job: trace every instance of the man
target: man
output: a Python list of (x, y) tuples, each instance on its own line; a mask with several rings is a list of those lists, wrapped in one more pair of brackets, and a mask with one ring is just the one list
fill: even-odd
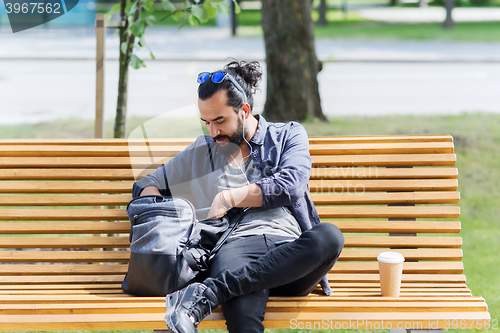
[(301, 125), (295, 122), (283, 123), (269, 123), (261, 116), (252, 116), (253, 98), (252, 91), (261, 77), (259, 63), (231, 62), (220, 71), (213, 73), (201, 73), (198, 78), (198, 104), (201, 118), (207, 125), (209, 136), (202, 136), (163, 167), (134, 184), (133, 195), (171, 195), (171, 189), (180, 184), (188, 184), (193, 195), (196, 207), (211, 207), (207, 217), (221, 217), (234, 207), (250, 207), (243, 219), (211, 263), (210, 276), (201, 283), (195, 283), (166, 297), (166, 325), (174, 332), (194, 332), (200, 321), (221, 304), (229, 332), (264, 332), (263, 320), (266, 305), (269, 295), (301, 296), (309, 294), (320, 283), (326, 294), (332, 293), (325, 277), (335, 263), (343, 247), (344, 239), (339, 229), (331, 223), (320, 223), (318, 214), (309, 195), (308, 184), (311, 166), (307, 133)]

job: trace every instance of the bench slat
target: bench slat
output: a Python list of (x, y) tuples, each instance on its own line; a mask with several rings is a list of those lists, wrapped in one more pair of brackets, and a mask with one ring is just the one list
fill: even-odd
[[(84, 168), (78, 169), (56, 168), (50, 168), (46, 169), (38, 168), (33, 168), (21, 169), (18, 168), (14, 169), (0, 169), (0, 180), (134, 180), (134, 175), (132, 171), (128, 169), (96, 169)], [(155, 169), (150, 170), (154, 171)]]
[[(402, 282), (421, 282), (430, 283), (453, 282), (461, 282), (465, 283), (466, 279), (464, 275), (460, 274), (403, 274), (402, 278)], [(328, 273), (328, 279), (330, 283), (341, 282), (371, 282), (375, 281), (379, 283), (380, 279), (378, 272), (375, 274), (363, 274), (341, 273)]]
[(128, 237), (2, 237), (0, 244), (0, 247), (5, 248), (128, 248), (130, 245), (129, 241)]
[(373, 247), (406, 248), (460, 248), (462, 244), (462, 240), (461, 237), (404, 237), (370, 236), (345, 236), (345, 247)]
[[(371, 168), (357, 167), (341, 167), (337, 168), (333, 167), (323, 168), (316, 167), (311, 170), (311, 179), (357, 179), (366, 178), (391, 179), (457, 179), (458, 173), (456, 168), (445, 167), (441, 168), (406, 168), (402, 169), (394, 168), (375, 167)], [(59, 168), (29, 168), (23, 169), (17, 168), (15, 169), (0, 169), (0, 180), (134, 180), (134, 175), (132, 171), (128, 169), (101, 169), (81, 168), (77, 169)], [(154, 168), (147, 172), (154, 172)]]
[[(379, 207), (368, 207), (352, 206), (330, 207), (318, 206), (317, 209), (320, 218), (457, 218), (460, 214), (459, 206), (443, 206), (435, 207), (431, 206)], [(0, 220), (12, 221), (19, 220), (124, 220), (128, 220), (125, 209), (0, 209)]]
[(379, 192), (349, 193), (311, 193), (311, 197), (315, 204), (315, 205), (356, 204), (432, 204), (457, 204), (460, 199), (460, 193), (455, 191), (431, 191), (427, 192), (421, 191), (423, 192), (391, 192), (393, 193)]
[[(397, 249), (404, 256), (405, 260), (461, 260), (463, 255), (462, 250), (460, 249)], [(374, 250), (356, 249), (346, 249), (342, 251), (338, 261), (364, 261), (377, 260), (377, 256), (384, 251), (379, 249)]]
[(422, 179), (414, 180), (416, 179), (393, 180), (381, 179), (356, 179), (350, 180), (339, 179), (335, 180), (310, 180), (309, 183), (311, 193), (318, 192), (326, 192), (330, 193), (335, 192), (347, 192), (362, 193), (366, 191), (396, 191), (400, 192), (407, 191), (456, 191), (459, 182), (455, 179), (436, 179), (432, 180)]
[(52, 182), (34, 181), (32, 182), (0, 182), (0, 193), (125, 193), (130, 194), (132, 189), (133, 182), (122, 182), (118, 181), (110, 182), (91, 181), (87, 182)]
[(396, 168), (374, 167), (353, 167), (348, 166), (344, 167), (314, 167), (311, 171), (311, 179), (361, 179), (366, 178), (389, 179), (457, 179), (458, 175), (458, 171), (457, 168), (448, 167), (432, 168), (427, 167), (407, 168)]
[(363, 233), (371, 232), (380, 233), (460, 233), (461, 225), (459, 221), (360, 221), (356, 220), (352, 221), (344, 221), (336, 220), (334, 221), (323, 221), (335, 224), (344, 233), (350, 233), (352, 232)]
[[(455, 154), (400, 154), (398, 155), (347, 155), (325, 156), (312, 156), (312, 163), (313, 167), (343, 167), (347, 166), (354, 167), (362, 166), (371, 167), (400, 167), (423, 166), (454, 166), (456, 162), (456, 158)], [(2, 157), (0, 160), (0, 168), (35, 168), (39, 167), (52, 168), (58, 167), (65, 168), (122, 168), (131, 169), (131, 159), (128, 157), (59, 157), (55, 158), (49, 157), (39, 157), (35, 158), (25, 157)], [(151, 168), (160, 166), (168, 162), (170, 158), (161, 158), (152, 162), (150, 158), (144, 157), (139, 157), (132, 160), (134, 167)]]
[[(371, 142), (375, 143), (382, 142), (453, 142), (452, 136), (448, 134), (443, 135), (357, 135), (337, 136), (333, 137), (329, 136), (310, 136), (309, 139), (310, 144), (321, 143), (343, 143), (354, 142), (360, 143)], [(0, 139), (0, 145), (45, 145), (49, 144), (56, 145), (88, 145), (97, 146), (101, 145), (124, 146), (131, 144), (144, 144), (146, 140), (133, 138), (127, 139), (116, 138), (110, 139), (95, 139), (81, 138), (75, 139), (39, 138), (35, 139), (27, 138), (21, 138), (19, 139)], [(196, 138), (152, 138), (147, 140), (148, 144), (152, 145), (172, 143), (177, 144), (181, 143), (186, 144), (193, 142)]]
[[(368, 179), (360, 179), (348, 180), (341, 179), (337, 180), (310, 180), (309, 184), (311, 192), (345, 192), (362, 193), (366, 191), (454, 191), (457, 189), (458, 183), (456, 179), (442, 179), (432, 180), (422, 179), (416, 180), (412, 179), (406, 180)], [(31, 182), (14, 181), (10, 182), (0, 182), (0, 193), (125, 193), (130, 194), (132, 188), (133, 182), (129, 181), (95, 181), (55, 182), (33, 181)]]
[[(461, 274), (463, 271), (463, 262), (405, 262), (403, 269), (403, 273), (414, 274), (420, 273), (427, 274)], [(355, 272), (363, 274), (379, 273), (378, 262), (337, 262), (330, 272), (335, 273), (337, 272), (342, 273), (351, 273)]]
[(458, 206), (440, 206), (436, 207), (432, 206), (404, 206), (384, 207), (346, 206), (326, 207), (318, 205), (317, 210), (321, 219), (328, 218), (457, 218), (460, 214), (460, 210)]
[(440, 142), (424, 143), (418, 142), (420, 143), (363, 143), (341, 144), (336, 144), (332, 143), (328, 144), (316, 144), (310, 145), (310, 155), (339, 155), (343, 154), (356, 155), (387, 154), (449, 154), (454, 152), (454, 146), (452, 142)]
[[(51, 274), (38, 276), (0, 276), (0, 283), (7, 285), (25, 284), (26, 285), (65, 284), (72, 283), (70, 284), (91, 283), (99, 284), (106, 283), (119, 283), (123, 282), (124, 274), (114, 275), (81, 275), (77, 274), (71, 275), (52, 275)], [(430, 284), (453, 283), (465, 283), (466, 280), (464, 275), (450, 274), (403, 274), (402, 283), (425, 283)], [(375, 283), (379, 283), (379, 274), (343, 274), (339, 273), (333, 274), (331, 273), (327, 275), (331, 284), (338, 283), (364, 283), (368, 282)]]
[[(62, 292), (66, 291), (69, 293), (80, 290), (88, 291), (97, 290), (114, 290), (121, 290), (121, 283), (95, 284), (82, 283), (80, 284), (64, 284), (62, 283), (57, 285), (45, 284), (34, 285), (20, 284), (15, 284), (11, 285), (5, 284), (0, 285), (0, 290), (2, 294), (6, 294), (11, 291), (14, 292), (18, 291), (27, 294), (31, 292), (56, 290)], [(402, 283), (400, 287), (406, 290), (422, 288), (431, 290), (436, 289), (441, 290), (468, 289), (465, 283)], [(375, 282), (355, 283), (343, 283), (337, 282), (330, 284), (332, 288), (380, 288), (380, 284)], [(283, 300), (287, 300), (292, 299), (301, 300), (302, 296), (298, 297), (284, 296), (274, 298), (283, 298)], [(482, 297), (468, 297), (461, 300), (461, 301), (482, 300)], [(449, 301), (452, 299), (444, 298), (440, 298), (439, 301)], [(315, 294), (308, 296), (313, 298)], [(432, 299), (429, 301), (434, 301), (437, 299)]]
[(0, 283), (4, 285), (13, 285), (17, 284), (32, 285), (50, 284), (54, 285), (65, 284), (72, 284), (91, 283), (96, 284), (119, 283), (121, 284), (124, 278), (124, 274), (114, 275), (80, 275), (77, 274), (69, 276), (54, 275), (36, 276), (4, 276), (0, 275)]
[[(96, 274), (113, 275), (121, 273), (126, 274), (128, 265), (124, 264), (111, 264), (107, 265), (91, 264), (53, 264), (47, 265), (25, 264), (5, 264), (0, 266), (0, 274), (11, 275), (47, 275)], [(403, 273), (414, 274), (418, 273), (429, 274), (460, 274), (464, 271), (462, 262), (406, 262), (403, 269)], [(356, 273), (363, 274), (378, 273), (378, 262), (337, 262), (331, 271), (334, 273)]]
[(4, 264), (0, 266), (0, 274), (5, 275), (31, 275), (35, 276), (46, 275), (70, 275), (74, 274), (81, 275), (107, 275), (126, 274), (128, 265), (124, 264), (111, 264), (107, 265), (93, 264), (49, 264), (45, 265), (27, 264)]
[(132, 194), (112, 195), (91, 194), (83, 195), (74, 195), (76, 194), (68, 195), (48, 195), (41, 194), (37, 195), (11, 195), (13, 196), (5, 195), (0, 195), (0, 206), (126, 206), (132, 198)]
[[(128, 235), (121, 237), (1, 237), (0, 248), (112, 248), (129, 247)], [(351, 236), (345, 235), (345, 247), (353, 247), (390, 248), (460, 248), (462, 244), (461, 237), (401, 237), (379, 236)]]
[(454, 166), (456, 162), (456, 158), (455, 154), (403, 154), (399, 155), (353, 155), (321, 156), (312, 156), (312, 165), (315, 167), (331, 167), (350, 166), (355, 167), (360, 166), (395, 167), (429, 166)]
[[(0, 145), (0, 157), (83, 157), (96, 157), (100, 156), (111, 157), (126, 157), (130, 156), (139, 157), (147, 157), (151, 156), (166, 157), (171, 157), (185, 149), (188, 145), (170, 145), (110, 146), (66, 145), (41, 145), (31, 146), (9, 145)], [(394, 154), (442, 154), (453, 153), (454, 147), (452, 142), (435, 142), (401, 143), (361, 143), (339, 144), (332, 143), (326, 144), (312, 144), (309, 149), (311, 155), (347, 155)]]
[[(41, 294), (23, 295), (0, 295), (0, 304), (19, 304), (17, 305), (30, 304), (31, 299), (33, 304), (60, 304), (64, 302), (70, 303), (89, 304), (124, 304), (147, 303), (156, 303), (160, 302), (164, 305), (164, 297), (143, 297), (137, 298), (124, 293), (120, 294), (112, 293), (110, 294), (91, 294), (85, 295), (81, 294), (67, 295), (45, 295)], [(395, 303), (428, 302), (460, 302), (469, 304), (484, 302), (484, 298), (464, 295), (453, 296), (445, 294), (437, 296), (430, 292), (417, 296), (406, 293), (398, 298), (387, 297), (383, 301), (389, 304)], [(326, 303), (332, 302), (343, 302), (348, 301), (372, 303), (381, 301), (380, 297), (373, 297), (356, 295), (350, 296), (342, 295), (334, 291), (328, 299), (322, 295), (312, 293), (305, 297), (270, 297), (271, 301), (281, 302), (288, 301), (310, 301)], [(380, 288), (378, 290), (380, 296)]]
[[(34, 251), (0, 251), (0, 262), (8, 263), (17, 262), (50, 262), (54, 263), (69, 262), (114, 262), (123, 263), (129, 261), (130, 253), (126, 251)], [(397, 251), (402, 253), (406, 260), (462, 260), (462, 249), (402, 249)], [(377, 256), (384, 250), (372, 250), (344, 249), (339, 257), (338, 261), (365, 261), (376, 260)]]
[(4, 223), (0, 224), (0, 234), (85, 234), (126, 233), (130, 232), (130, 223), (128, 222), (26, 222)]
[[(351, 204), (394, 204), (398, 203), (415, 204), (458, 204), (460, 197), (460, 193), (455, 191), (423, 191), (419, 192), (397, 192), (392, 193), (380, 192), (350, 193), (311, 193), (311, 197), (316, 205)], [(21, 195), (9, 196), (0, 196), (0, 206), (125, 206), (132, 198), (131, 194), (115, 195), (94, 195), (90, 194), (86, 195), (45, 195), (41, 194), (26, 196)]]
[[(27, 222), (17, 222), (13, 223), (1, 223), (0, 234), (85, 234), (128, 233), (130, 230), (130, 223), (126, 222)], [(333, 222), (323, 221), (326, 223), (333, 223), (345, 233), (357, 232), (392, 233), (457, 233), (461, 230), (460, 221), (360, 221), (356, 220), (348, 221), (343, 221), (337, 220)]]
[[(96, 288), (70, 290), (58, 289), (19, 290), (0, 290), (0, 298), (5, 296), (8, 298), (11, 296), (16, 297), (20, 295), (24, 296), (57, 295), (67, 298), (72, 296), (89, 295), (100, 297), (122, 297), (127, 295), (121, 288), (117, 287), (118, 288), (95, 289)], [(462, 296), (470, 295), (470, 290), (466, 287), (442, 288), (426, 286), (428, 287), (414, 288), (409, 288), (401, 287), (402, 298), (403, 297), (414, 295), (418, 293), (422, 293), (422, 295), (434, 295), (438, 293), (446, 295), (455, 294), (466, 294)], [(341, 287), (335, 287), (336, 296), (340, 296), (343, 294), (350, 294), (354, 295), (357, 293), (362, 294), (373, 293), (377, 293), (380, 295), (381, 290), (380, 285), (372, 288), (364, 287), (355, 287), (351, 288)], [(283, 300), (283, 302), (291, 301), (293, 300), (288, 299)], [(322, 301), (317, 299), (310, 299), (316, 301)]]
[[(432, 328), (431, 323), (436, 323), (439, 328), (443, 328), (453, 320), (462, 321), (467, 328), (477, 328), (490, 320), (488, 312), (438, 312), (434, 313), (426, 312), (401, 312), (369, 313), (363, 312), (339, 313), (333, 312), (329, 313), (293, 312), (271, 312), (265, 314), (264, 325), (269, 328), (290, 327), (291, 323), (318, 326), (310, 328), (326, 328), (320, 325), (324, 319), (334, 328), (337, 322), (341, 328), (344, 323), (348, 329), (350, 321), (358, 323), (353, 327), (358, 329), (367, 328), (373, 329), (376, 322), (379, 325), (374, 328), (380, 328), (382, 319), (386, 326), (390, 323), (394, 327), (403, 322), (410, 322), (417, 328)], [(166, 326), (163, 319), (164, 314), (135, 314), (113, 314), (55, 315), (40, 315), (26, 316), (18, 315), (0, 316), (0, 323), (5, 330), (28, 330), (32, 331), (65, 330), (69, 323), (74, 330), (107, 330), (111, 329), (126, 330), (165, 330)], [(225, 325), (222, 313), (216, 312), (207, 317), (200, 325), (198, 329), (224, 329)]]
[[(299, 307), (305, 312), (325, 312), (329, 311), (340, 312), (362, 312), (360, 311), (373, 312), (420, 311), (424, 310), (432, 312), (465, 311), (475, 312), (487, 310), (485, 303), (475, 302), (470, 302), (465, 304), (456, 302), (420, 302), (416, 303), (400, 302), (395, 302), (387, 304), (386, 302), (318, 302), (310, 301), (306, 302), (296, 301), (276, 302), (271, 299), (267, 304), (266, 312), (281, 311), (286, 312), (295, 311)], [(2, 313), (9, 315), (15, 315), (26, 314), (24, 315), (41, 314), (51, 315), (60, 314), (92, 314), (105, 312), (110, 314), (125, 313), (161, 313), (165, 311), (165, 306), (164, 302), (156, 302), (158, 303), (110, 304), (84, 304), (80, 305), (74, 304), (39, 305), (36, 309), (31, 308), (24, 305), (11, 305), (2, 309)]]
[(130, 253), (129, 251), (0, 251), (0, 262), (8, 263), (23, 262), (23, 263), (30, 262), (47, 262), (58, 263), (71, 262), (75, 263), (86, 262), (93, 262), (127, 263), (129, 261)]

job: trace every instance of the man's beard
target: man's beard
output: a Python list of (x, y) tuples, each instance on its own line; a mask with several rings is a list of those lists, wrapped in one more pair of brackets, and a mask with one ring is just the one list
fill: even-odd
[(228, 155), (233, 153), (239, 149), (239, 145), (243, 142), (244, 131), (243, 122), (238, 116), (238, 125), (236, 131), (229, 135), (219, 135), (213, 138), (215, 140), (219, 140), (225, 138), (229, 140), (221, 144), (218, 144), (220, 149), (223, 154)]

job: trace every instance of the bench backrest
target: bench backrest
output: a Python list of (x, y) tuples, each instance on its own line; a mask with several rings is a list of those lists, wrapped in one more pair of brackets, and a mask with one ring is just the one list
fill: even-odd
[[(461, 238), (456, 235), (460, 229), (457, 184), (457, 172), (452, 137), (448, 135), (437, 135), (403, 136), (390, 136), (310, 137), (310, 150), (313, 161), (310, 189), (322, 221), (335, 223), (345, 234), (345, 248), (330, 275), (330, 280), (338, 284), (378, 283), (377, 254), (388, 249), (397, 249), (406, 259), (403, 283), (464, 282), (461, 245)], [(127, 271), (129, 223), (124, 207), (131, 198), (131, 189), (134, 179), (129, 156), (129, 143), (136, 155), (143, 154), (143, 167), (153, 169), (161, 164), (152, 165), (143, 141), (138, 140), (131, 143), (124, 139), (55, 139), (51, 140), (0, 140), (0, 276), (19, 276), (18, 283), (119, 283)], [(147, 150), (166, 156), (165, 161), (193, 140), (149, 140)]]

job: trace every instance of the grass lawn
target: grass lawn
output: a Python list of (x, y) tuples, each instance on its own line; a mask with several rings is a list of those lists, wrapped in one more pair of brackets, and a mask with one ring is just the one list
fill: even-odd
[[(498, 220), (500, 213), (500, 143), (500, 115), (488, 114), (464, 114), (455, 116), (392, 116), (364, 117), (360, 116), (331, 118), (329, 123), (309, 122), (303, 123), (310, 135), (361, 135), (384, 134), (453, 134), (459, 174), (459, 183), (462, 231), (460, 235), (463, 240), (463, 259), (468, 286), (474, 296), (482, 296), (486, 299), (492, 319), (500, 319), (500, 280), (497, 274), (500, 263), (500, 224)], [(0, 126), (0, 138), (13, 138), (92, 137), (93, 121), (70, 120), (28, 125)], [(129, 122), (129, 130), (133, 129), (147, 119), (131, 118)], [(267, 330), (274, 333), (305, 332), (298, 330)], [(109, 130), (107, 136), (111, 136), (112, 123), (108, 122), (106, 126)], [(226, 332), (223, 330), (199, 330), (203, 332)], [(447, 330), (451, 332), (470, 331), (468, 330)]]
[[(324, 38), (366, 40), (428, 40), (451, 41), (492, 42), (500, 42), (500, 22), (457, 22), (455, 29), (443, 29), (441, 23), (398, 24), (389, 24), (381, 22), (367, 20), (361, 17), (354, 11), (350, 11), (348, 15), (344, 15), (341, 9), (335, 8), (330, 8), (327, 13), (328, 26), (323, 27), (315, 26), (315, 38)], [(261, 19), (260, 9), (244, 9), (238, 16), (238, 36), (262, 36)], [(153, 14), (157, 20), (157, 26), (176, 26), (177, 22), (171, 17), (164, 19), (168, 13), (157, 9)], [(211, 19), (206, 23), (200, 25), (206, 27), (213, 27), (217, 25), (215, 19)], [(313, 10), (313, 20), (317, 21), (319, 16), (316, 10)]]
[[(315, 38), (325, 38), (367, 40), (429, 40), (452, 41), (495, 42), (500, 41), (500, 22), (475, 22), (471, 23), (457, 22), (455, 29), (443, 29), (441, 23), (409, 24), (389, 24), (381, 22), (371, 21), (362, 18), (353, 10), (346, 16), (338, 9), (330, 9), (327, 14), (327, 18), (329, 22), (328, 26), (323, 27), (315, 26)], [(262, 30), (260, 26), (261, 15), (259, 10), (244, 10), (238, 17), (239, 30), (237, 34), (247, 36), (258, 36), (262, 34)], [(317, 20), (318, 15), (315, 11), (313, 14), (313, 20)]]

